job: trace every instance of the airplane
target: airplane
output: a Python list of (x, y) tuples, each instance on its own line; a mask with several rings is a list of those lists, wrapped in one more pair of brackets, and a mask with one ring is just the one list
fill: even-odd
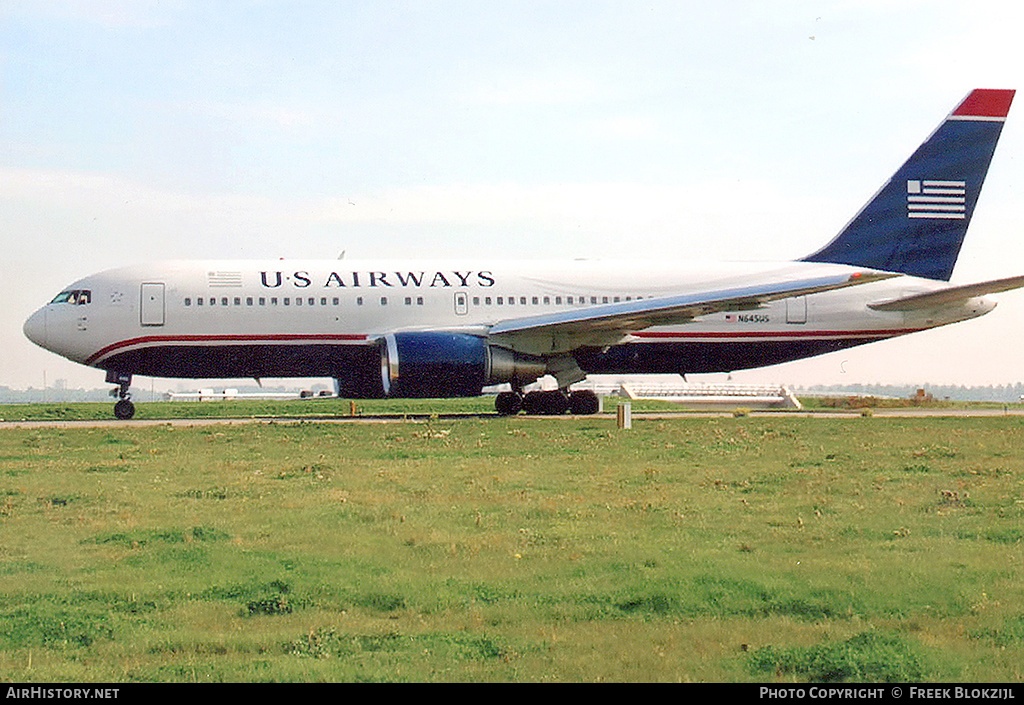
[[(960, 286), (948, 283), (1015, 91), (978, 89), (968, 94), (835, 238), (819, 250), (797, 261), (720, 263), (677, 261), (631, 262), (584, 260), (554, 262), (333, 260), (171, 261), (109, 269), (73, 282), (25, 321), (24, 334), (34, 343), (78, 363), (104, 370), (117, 398), (113, 414), (125, 420), (135, 414), (129, 391), (133, 375), (176, 378), (332, 377), (338, 398), (430, 398), (476, 396), (493, 385), (509, 385), (495, 397), (496, 413), (593, 414), (600, 408), (594, 392), (569, 390), (589, 374), (695, 373), (726, 372), (782, 363), (975, 318), (996, 306), (986, 295), (1024, 286), (1024, 275)], [(555, 377), (558, 390), (523, 392), (525, 387), (546, 374)]]

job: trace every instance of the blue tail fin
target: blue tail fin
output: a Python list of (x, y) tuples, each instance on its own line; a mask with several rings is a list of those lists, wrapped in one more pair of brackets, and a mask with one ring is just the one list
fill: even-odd
[(833, 241), (803, 260), (855, 265), (938, 280), (949, 280), (1015, 91), (978, 89), (968, 95)]

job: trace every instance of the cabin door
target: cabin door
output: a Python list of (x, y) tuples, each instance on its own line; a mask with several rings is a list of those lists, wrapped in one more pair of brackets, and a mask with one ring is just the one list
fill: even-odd
[(150, 282), (141, 284), (140, 301), (140, 323), (144, 326), (163, 326), (165, 321), (165, 283)]
[(785, 299), (786, 303), (786, 309), (787, 323), (792, 324), (803, 324), (807, 323), (807, 303), (806, 296), (798, 296)]

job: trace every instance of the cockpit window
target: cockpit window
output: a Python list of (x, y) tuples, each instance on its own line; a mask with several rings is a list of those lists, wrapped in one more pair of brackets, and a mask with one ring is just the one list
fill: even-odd
[(59, 293), (50, 303), (53, 304), (59, 304), (66, 303), (74, 305), (85, 305), (91, 303), (91, 290), (70, 290)]

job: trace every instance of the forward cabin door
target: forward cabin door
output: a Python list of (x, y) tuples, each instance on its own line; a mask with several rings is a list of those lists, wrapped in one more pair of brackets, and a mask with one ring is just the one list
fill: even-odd
[(142, 326), (163, 326), (165, 321), (165, 284), (156, 282), (141, 283), (140, 302), (140, 322)]

